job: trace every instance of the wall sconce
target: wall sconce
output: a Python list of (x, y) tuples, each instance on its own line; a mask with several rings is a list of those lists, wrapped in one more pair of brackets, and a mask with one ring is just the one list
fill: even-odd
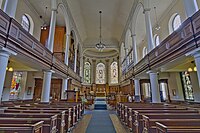
[(14, 70), (13, 67), (9, 66), (10, 61), (8, 61), (8, 64), (6, 68), (6, 71), (8, 71), (12, 72)]
[(195, 71), (196, 73), (197, 69), (195, 65), (193, 60), (191, 63), (195, 66), (193, 68), (191, 67), (188, 68), (188, 72), (190, 72)]

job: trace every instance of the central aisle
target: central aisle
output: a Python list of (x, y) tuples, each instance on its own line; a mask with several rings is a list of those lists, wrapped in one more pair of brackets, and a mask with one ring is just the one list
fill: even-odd
[(86, 133), (116, 133), (116, 131), (110, 118), (109, 114), (113, 114), (111, 113), (107, 110), (94, 110), (91, 112), (92, 116), (92, 117), (86, 131)]

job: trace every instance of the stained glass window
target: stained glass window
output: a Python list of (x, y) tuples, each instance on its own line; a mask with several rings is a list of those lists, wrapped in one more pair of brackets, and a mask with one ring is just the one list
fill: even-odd
[(188, 71), (184, 71), (186, 72), (181, 72), (182, 82), (184, 94), (186, 100), (194, 100), (193, 91), (193, 89), (191, 81), (190, 75)]
[(91, 81), (91, 66), (89, 62), (85, 62), (84, 67), (84, 81), (85, 83), (89, 83), (90, 85)]
[(105, 65), (102, 63), (98, 63), (96, 69), (96, 84), (105, 84)]
[(112, 63), (111, 66), (111, 83), (115, 84), (118, 83), (118, 65), (116, 61)]

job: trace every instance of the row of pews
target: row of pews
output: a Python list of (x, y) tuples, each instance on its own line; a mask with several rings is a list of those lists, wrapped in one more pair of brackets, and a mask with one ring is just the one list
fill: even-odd
[(26, 103), (27, 102), (3, 102), (0, 107), (0, 132), (7, 133), (65, 133), (72, 130), (72, 129), (82, 117), (82, 116), (84, 112), (84, 105), (81, 103), (75, 103), (63, 101), (53, 101), (55, 102), (47, 103), (49, 104), (30, 102)]
[(181, 106), (173, 104), (168, 104), (158, 103), (154, 104), (140, 103), (117, 103), (117, 113), (122, 123), (124, 123), (130, 130), (131, 131), (135, 133), (200, 133), (200, 108), (197, 108), (198, 106), (195, 108), (189, 107), (183, 105)]

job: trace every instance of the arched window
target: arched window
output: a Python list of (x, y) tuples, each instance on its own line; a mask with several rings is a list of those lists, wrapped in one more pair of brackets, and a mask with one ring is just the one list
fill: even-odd
[(22, 23), (21, 24), (24, 29), (28, 32), (30, 31), (30, 22), (29, 18), (25, 15), (23, 15), (22, 18)]
[(117, 84), (118, 82), (118, 65), (116, 61), (114, 61), (111, 65), (111, 83), (113, 84)]
[(85, 62), (84, 67), (84, 82), (90, 84), (91, 82), (91, 66), (89, 62)]
[(154, 37), (155, 46), (158, 46), (160, 44), (160, 40), (158, 35), (156, 34)]
[(105, 65), (102, 63), (98, 63), (96, 67), (96, 84), (105, 84)]
[(168, 24), (169, 28), (169, 33), (171, 34), (173, 32), (178, 29), (181, 24), (181, 18), (179, 14), (177, 13), (176, 13), (172, 15), (170, 19)]
[(181, 19), (179, 13), (178, 15), (177, 13), (172, 21), (172, 25), (173, 31), (177, 30), (181, 24)]
[(147, 56), (147, 48), (145, 46), (143, 49), (143, 58), (144, 58), (146, 54)]

